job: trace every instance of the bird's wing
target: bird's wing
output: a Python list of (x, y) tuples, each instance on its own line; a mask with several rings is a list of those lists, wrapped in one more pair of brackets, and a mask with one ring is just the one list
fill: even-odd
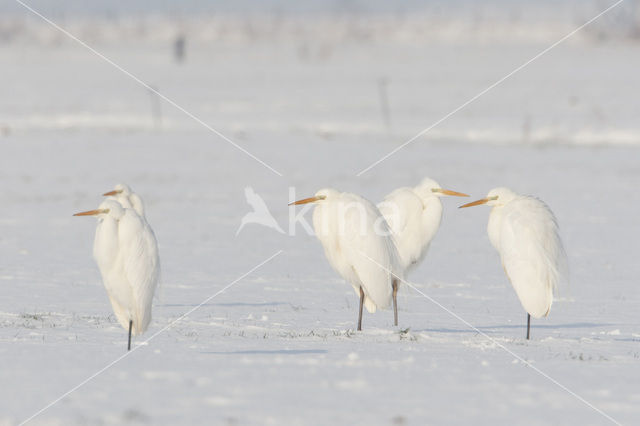
[(156, 283), (153, 292), (156, 296), (158, 287), (161, 281), (161, 268), (159, 256), (159, 251), (157, 241), (155, 234), (153, 230), (143, 217), (143, 221), (145, 222), (145, 241), (148, 248), (150, 254), (150, 258), (155, 259), (153, 262), (155, 266), (152, 270), (153, 272), (151, 279), (151, 281)]
[(125, 215), (119, 220), (119, 242), (122, 255), (125, 276), (129, 284), (131, 293), (133, 299), (131, 305), (135, 334), (140, 334), (146, 330), (151, 319), (151, 306), (154, 293), (158, 282), (160, 269), (157, 243), (153, 232), (146, 222), (131, 209), (127, 209)]
[(366, 297), (373, 302), (366, 305), (369, 312), (374, 312), (376, 308), (386, 308), (391, 301), (393, 273), (399, 274), (399, 268), (396, 249), (389, 232), (386, 222), (377, 208), (373, 204), (362, 198), (353, 195), (354, 201), (349, 205), (358, 207), (345, 207), (344, 214), (345, 227), (343, 232), (339, 232), (338, 241), (344, 256), (348, 261), (363, 287)]
[(413, 219), (409, 213), (416, 209), (419, 205), (421, 210), (422, 204), (419, 199), (410, 188), (398, 188), (386, 196), (377, 206), (380, 212), (384, 217), (393, 233), (397, 235), (402, 234), (410, 223), (410, 219)]
[(422, 201), (411, 188), (399, 188), (388, 194), (382, 202), (378, 204), (378, 208), (384, 217), (393, 233), (398, 252), (403, 268), (406, 268), (420, 260), (428, 247), (430, 241), (425, 241), (423, 234), (425, 207)]
[(563, 274), (566, 257), (558, 231), (558, 226), (552, 211), (541, 201), (532, 197), (520, 197), (505, 205), (500, 235), (500, 250), (503, 266), (525, 310), (536, 318), (546, 316), (550, 310), (553, 299), (553, 293)]

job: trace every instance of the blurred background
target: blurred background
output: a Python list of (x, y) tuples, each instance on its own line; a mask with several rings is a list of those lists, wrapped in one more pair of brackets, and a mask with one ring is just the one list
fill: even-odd
[[(429, 175), (445, 187), (481, 198), (493, 187), (503, 186), (544, 199), (557, 216), (571, 266), (571, 285), (562, 288), (549, 318), (535, 322), (532, 342), (523, 342), (524, 315), (486, 235), (487, 208), (456, 210), (460, 200), (446, 199), (442, 225), (425, 260), (409, 278), (426, 293), (625, 424), (638, 419), (638, 346), (640, 161), (640, 0), (626, 0), (367, 172), (359, 173), (614, 4), (615, 0), (284, 1), (272, 0), (202, 1), (140, 1), (26, 0), (29, 5), (93, 48), (93, 53), (13, 0), (1, 0), (0, 9), (0, 340), (1, 382), (6, 383), (0, 424), (17, 424), (123, 354), (124, 333), (113, 317), (91, 251), (96, 221), (71, 214), (95, 208), (116, 183), (127, 183), (146, 200), (146, 215), (158, 238), (162, 267), (161, 297), (155, 304), (149, 337), (275, 253), (283, 253), (158, 337), (141, 350), (44, 413), (37, 424), (309, 424), (381, 424), (515, 424), (600, 423), (596, 413), (415, 292), (401, 292), (401, 332), (391, 327), (389, 312), (366, 316), (368, 333), (353, 335), (355, 295), (325, 260), (321, 245), (294, 223), (287, 203), (328, 187), (355, 192), (375, 202), (399, 186), (413, 186)], [(251, 211), (244, 194), (248, 186), (263, 198), (286, 235), (252, 223), (236, 235), (242, 216)]]
[[(327, 140), (352, 136), (380, 138), (391, 147), (400, 144), (614, 3), (601, 0), (527, 1), (359, 1), (174, 1), (100, 2), (34, 0), (27, 3), (232, 139), (262, 140), (270, 134), (317, 137)], [(635, 78), (640, 40), (640, 1), (627, 0), (512, 78), (495, 91), (431, 131), (427, 139), (505, 143), (634, 144), (640, 140), (640, 121), (634, 116), (640, 101), (629, 89)], [(1, 134), (36, 130), (169, 131), (199, 127), (197, 123), (114, 69), (14, 1), (0, 4), (0, 48), (2, 52), (0, 123)]]

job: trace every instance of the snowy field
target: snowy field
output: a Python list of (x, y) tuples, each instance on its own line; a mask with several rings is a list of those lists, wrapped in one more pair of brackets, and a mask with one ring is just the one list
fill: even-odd
[[(95, 221), (71, 214), (98, 207), (100, 194), (125, 181), (145, 198), (148, 220), (155, 230), (161, 250), (162, 284), (149, 331), (134, 341), (137, 349), (30, 421), (33, 425), (200, 424), (361, 424), (406, 425), (439, 424), (583, 425), (636, 424), (640, 421), (640, 244), (640, 119), (640, 43), (625, 39), (595, 41), (584, 34), (564, 43), (376, 167), (358, 176), (359, 172), (575, 28), (574, 22), (552, 29), (541, 39), (509, 41), (414, 39), (300, 39), (282, 36), (263, 40), (197, 40), (187, 44), (186, 62), (178, 65), (171, 56), (171, 44), (160, 40), (96, 41), (95, 48), (277, 170), (281, 177), (163, 101), (158, 116), (156, 96), (82, 47), (61, 37), (53, 43), (23, 39), (0, 43), (0, 361), (0, 424), (17, 425), (126, 353), (126, 333), (115, 321), (91, 253)], [(443, 224), (424, 263), (408, 278), (439, 305), (404, 286), (399, 297), (400, 327), (392, 327), (392, 311), (364, 315), (362, 332), (355, 332), (358, 298), (327, 263), (319, 242), (298, 225), (294, 236), (249, 224), (236, 236), (241, 218), (250, 211), (243, 190), (249, 185), (262, 196), (283, 229), (289, 228), (289, 200), (310, 196), (324, 186), (355, 192), (376, 202), (396, 187), (414, 184), (429, 175), (447, 188), (471, 194), (474, 201), (496, 185), (539, 196), (551, 206), (559, 221), (570, 263), (570, 285), (562, 288), (549, 318), (532, 321), (532, 341), (525, 340), (526, 317), (485, 234), (489, 208), (455, 209), (466, 200), (446, 198)], [(388, 119), (382, 111), (381, 91), (388, 100)], [(224, 292), (199, 305), (233, 282)]]

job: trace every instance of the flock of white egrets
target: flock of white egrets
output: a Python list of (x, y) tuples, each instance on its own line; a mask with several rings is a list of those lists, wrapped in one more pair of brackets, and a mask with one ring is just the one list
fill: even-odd
[[(360, 300), (357, 329), (361, 330), (363, 306), (372, 313), (393, 303), (394, 325), (398, 326), (397, 293), (406, 273), (423, 259), (440, 225), (443, 208), (439, 196), (468, 196), (462, 193), (444, 189), (432, 179), (426, 178), (417, 186), (400, 188), (392, 192), (377, 206), (359, 195), (323, 188), (312, 197), (293, 202), (291, 206), (316, 202), (313, 220), (316, 235), (322, 244), (330, 264), (354, 289)], [(93, 254), (99, 268), (116, 317), (122, 326), (129, 331), (127, 348), (131, 348), (131, 336), (143, 333), (151, 321), (151, 304), (160, 274), (159, 256), (155, 235), (145, 219), (143, 200), (126, 185), (120, 184), (104, 195), (108, 197), (97, 209), (76, 214), (77, 216), (92, 215), (98, 218)], [(537, 198), (517, 194), (506, 188), (495, 188), (484, 198), (459, 207), (463, 208), (483, 204), (492, 206), (488, 227), (490, 241), (499, 253), (506, 274), (513, 286), (527, 315), (527, 340), (530, 336), (530, 318), (548, 316), (552, 304), (554, 291), (566, 272), (566, 258), (555, 217), (546, 204)]]

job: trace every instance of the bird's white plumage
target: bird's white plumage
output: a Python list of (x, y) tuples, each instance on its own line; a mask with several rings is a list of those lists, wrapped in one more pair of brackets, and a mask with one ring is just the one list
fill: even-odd
[(124, 265), (125, 277), (132, 289), (133, 303), (136, 308), (132, 314), (135, 315), (134, 324), (138, 324), (138, 334), (147, 329), (151, 319), (151, 304), (159, 278), (159, 257), (156, 239), (148, 224), (139, 215), (128, 214), (123, 217), (119, 224), (119, 239)]
[(343, 193), (330, 189), (322, 189), (315, 195), (327, 197), (317, 203), (313, 216), (314, 229), (324, 248), (325, 254), (333, 268), (352, 285), (358, 297), (361, 286), (365, 295), (364, 305), (369, 312), (375, 312), (377, 308), (383, 309), (389, 306), (392, 300), (392, 283), (396, 276), (401, 278), (402, 273), (398, 255), (386, 222), (375, 205), (360, 196), (349, 193)]
[(547, 316), (551, 308), (554, 292), (558, 284), (566, 275), (566, 255), (559, 234), (557, 222), (552, 212), (545, 203), (534, 197), (519, 195), (506, 188), (497, 188), (489, 192), (487, 198), (498, 197), (486, 203), (493, 206), (488, 225), (488, 232), (491, 242), (499, 253), (505, 272), (512, 284), (523, 307), (530, 315), (536, 318)]
[(443, 208), (439, 198), (440, 194), (431, 189), (439, 189), (440, 185), (432, 179), (426, 178), (418, 186), (398, 188), (386, 196), (382, 202), (378, 204), (378, 208), (388, 223), (393, 234), (403, 270), (407, 271), (421, 262), (428, 250), (431, 241), (436, 234), (441, 223)]
[[(144, 203), (141, 196), (136, 193), (126, 184), (120, 183), (115, 186), (112, 192), (114, 194), (107, 198), (117, 201), (126, 209), (133, 209), (138, 215), (142, 221), (144, 226), (140, 238), (148, 247), (149, 252), (151, 253), (150, 258), (158, 258), (158, 250), (156, 237), (153, 230), (146, 219)], [(160, 266), (158, 263), (154, 269), (157, 275), (155, 278), (159, 283), (160, 279)]]
[(129, 326), (129, 320), (133, 321), (132, 335), (137, 335), (146, 331), (151, 319), (151, 308), (153, 296), (158, 283), (160, 267), (157, 244), (154, 234), (146, 231), (147, 223), (133, 209), (125, 208), (115, 200), (107, 199), (98, 208), (106, 212), (97, 215), (98, 221), (94, 243), (93, 254), (98, 266), (115, 314), (119, 322), (127, 330)]
[(141, 197), (131, 189), (128, 185), (124, 184), (118, 184), (113, 188), (114, 195), (109, 196), (109, 199), (113, 199), (117, 201), (125, 208), (129, 208), (135, 210), (138, 215), (142, 218), (146, 220), (144, 204)]

